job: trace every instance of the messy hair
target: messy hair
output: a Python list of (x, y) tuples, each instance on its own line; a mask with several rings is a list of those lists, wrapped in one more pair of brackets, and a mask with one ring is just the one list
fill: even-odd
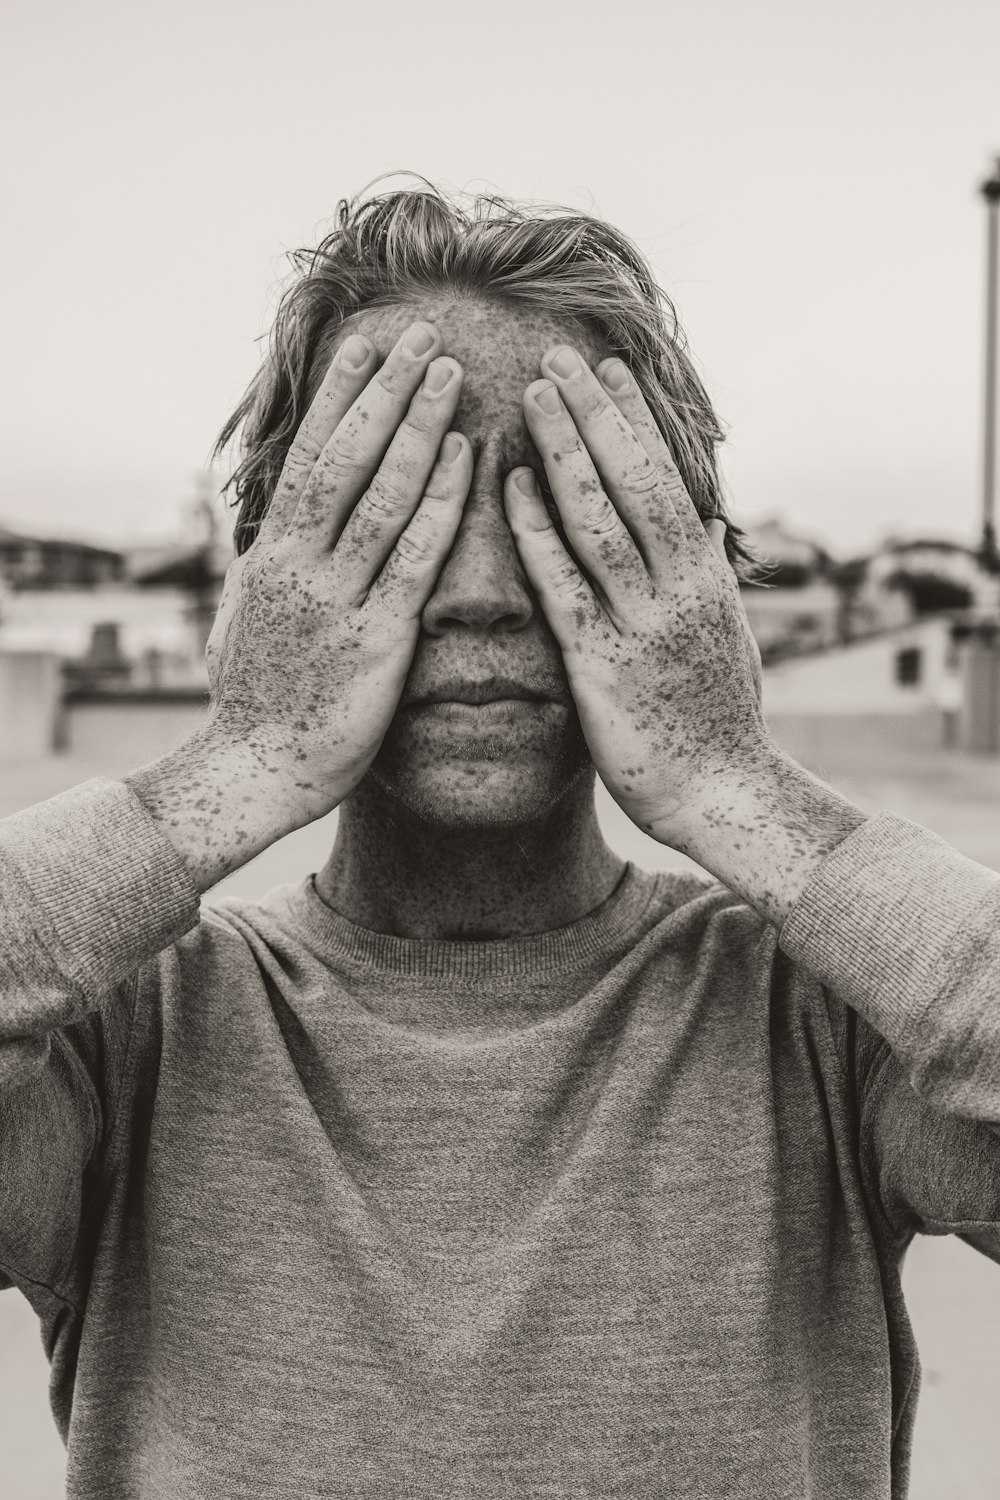
[(600, 218), (553, 205), (520, 202), (495, 194), (448, 194), (420, 177), (421, 187), (369, 195), (372, 185), (337, 205), (334, 229), (315, 247), (290, 253), (294, 274), (281, 297), (265, 359), (216, 441), (216, 458), (239, 433), (238, 462), (226, 486), (238, 508), (233, 541), (239, 554), (251, 546), (273, 495), (289, 448), (312, 399), (316, 361), (332, 347), (343, 321), (362, 310), (403, 304), (445, 291), (538, 308), (584, 327), (627, 364), (642, 390), (701, 518), (725, 520), (727, 554), (741, 580), (758, 583), (766, 570), (726, 512), (715, 451), (724, 433), (692, 362), (672, 301), (658, 285), (647, 259), (624, 234)]

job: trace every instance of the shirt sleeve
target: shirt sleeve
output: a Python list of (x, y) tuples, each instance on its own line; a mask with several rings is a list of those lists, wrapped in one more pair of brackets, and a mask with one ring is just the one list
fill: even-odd
[(197, 923), (200, 898), (187, 868), (126, 784), (99, 778), (0, 822), (0, 901), (3, 913), (3, 941), (0, 945), (0, 1286), (18, 1285), (36, 1304), (39, 1296), (61, 1294), (112, 1120), (128, 1039), (136, 977), (144, 964)]
[(965, 857), (933, 832), (894, 813), (880, 813), (867, 820), (834, 850), (816, 870), (780, 929), (779, 945), (789, 958), (862, 1016), (885, 1042), (865, 1071), (861, 1100), (861, 1145), (875, 1192), (893, 1232), (904, 1242), (915, 1233), (956, 1233), (1000, 1262), (1000, 874)]

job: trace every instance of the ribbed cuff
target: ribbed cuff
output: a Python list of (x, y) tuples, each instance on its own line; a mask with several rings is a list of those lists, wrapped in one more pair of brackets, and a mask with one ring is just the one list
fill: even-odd
[(1000, 900), (1000, 874), (968, 858), (926, 828), (894, 813), (882, 812), (865, 821), (828, 855), (813, 875), (780, 930), (779, 943), (785, 954), (861, 1012), (893, 1046), (909, 1051), (924, 1012), (937, 996), (954, 985), (956, 967), (968, 969), (984, 936), (995, 931)]
[[(99, 993), (119, 982), (198, 922), (199, 892), (183, 861), (127, 784), (105, 778), (95, 778), (0, 822), (0, 853), (17, 867), (22, 904), (27, 893), (31, 910), (17, 912), (13, 926), (45, 944), (48, 966), (87, 994)], [(24, 976), (26, 962), (30, 971), (30, 955), (24, 955), (16, 966)]]

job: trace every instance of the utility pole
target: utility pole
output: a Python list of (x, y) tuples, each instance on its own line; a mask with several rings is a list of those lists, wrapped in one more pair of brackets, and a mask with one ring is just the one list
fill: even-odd
[(996, 156), (993, 175), (981, 185), (980, 191), (987, 207), (986, 330), (984, 398), (983, 515), (983, 525), (980, 555), (985, 566), (993, 573), (1000, 573), (1000, 558), (998, 554), (994, 521), (997, 477), (998, 327), (1000, 320), (1000, 292), (997, 285), (1000, 280), (1000, 156)]

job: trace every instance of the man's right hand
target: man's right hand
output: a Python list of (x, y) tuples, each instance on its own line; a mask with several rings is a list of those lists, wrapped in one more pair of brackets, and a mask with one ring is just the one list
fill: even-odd
[[(212, 691), (210, 720), (215, 732), (260, 752), (262, 761), (284, 767), (283, 774), (320, 815), (336, 806), (367, 772), (395, 712), (416, 645), (422, 610), (455, 536), (472, 475), (471, 445), (457, 433), (441, 448), (457, 406), (463, 371), (453, 358), (435, 358), (442, 340), (431, 324), (415, 323), (373, 376), (373, 346), (355, 333), (340, 348), (290, 450), (272, 501), (253, 546), (230, 566), (207, 654)], [(363, 360), (354, 368), (345, 357)]]
[[(455, 360), (438, 356), (441, 335), (428, 323), (415, 323), (376, 372), (371, 342), (351, 334), (333, 361), (288, 453), (271, 505), (252, 546), (231, 564), (207, 651), (212, 701), (205, 726), (176, 752), (125, 778), (183, 855), (202, 891), (282, 835), (336, 808), (367, 772), (398, 705), (417, 642), (421, 613), (456, 535), (472, 478), (473, 458), (467, 438), (448, 431), (458, 403), (463, 371)], [(347, 363), (345, 354), (363, 358), (357, 367)]]

